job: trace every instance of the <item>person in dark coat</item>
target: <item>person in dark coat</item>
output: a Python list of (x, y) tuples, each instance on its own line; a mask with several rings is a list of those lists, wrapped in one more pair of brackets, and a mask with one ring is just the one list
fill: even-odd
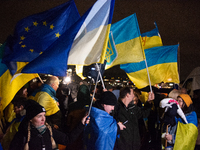
[(85, 122), (89, 124), (89, 119), (86, 120), (87, 116), (85, 116), (75, 130), (72, 131), (71, 134), (66, 134), (59, 131), (55, 129), (51, 128), (51, 126), (46, 123), (45, 113), (46, 113), (45, 109), (41, 105), (36, 102), (32, 100), (28, 100), (27, 102), (28, 106), (26, 108), (26, 116), (21, 124), (20, 124), (18, 132), (17, 132), (12, 141), (9, 149), (12, 150), (37, 150), (41, 149), (51, 150), (55, 148), (56, 148), (57, 144), (60, 144), (65, 145), (70, 142), (75, 140), (82, 132), (84, 128)]
[(120, 150), (124, 149), (129, 150), (139, 150), (141, 145), (140, 142), (140, 137), (138, 123), (138, 119), (141, 118), (146, 118), (150, 114), (151, 108), (151, 100), (155, 99), (154, 98), (154, 93), (149, 93), (149, 97), (147, 102), (146, 102), (144, 107), (142, 108), (139, 107), (133, 103), (133, 100), (135, 96), (133, 92), (133, 89), (128, 87), (125, 87), (120, 90), (120, 96), (117, 104), (114, 111), (114, 118), (115, 118), (117, 122), (122, 122), (126, 127), (126, 129), (125, 130), (121, 130), (120, 133), (119, 137), (116, 140), (115, 146), (115, 150)]
[[(91, 103), (90, 96), (90, 92), (88, 86), (84, 84), (81, 84), (78, 90), (77, 97), (77, 101), (70, 104), (69, 107), (69, 112), (67, 118), (66, 124), (68, 131), (72, 131), (78, 124), (82, 118), (83, 118), (86, 113), (86, 111), (85, 107)], [(68, 145), (67, 146), (67, 150), (78, 150), (83, 149), (83, 134), (81, 134), (77, 139), (76, 141)]]

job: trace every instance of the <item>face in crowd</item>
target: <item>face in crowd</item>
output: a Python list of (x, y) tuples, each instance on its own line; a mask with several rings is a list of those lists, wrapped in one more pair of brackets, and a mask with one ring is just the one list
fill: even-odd
[[(129, 103), (135, 100), (135, 98), (136, 98), (134, 94), (133, 89), (130, 89), (130, 93), (126, 93), (128, 94), (126, 96)], [(135, 102), (134, 103), (135, 105)]]
[(114, 110), (114, 106), (113, 105), (109, 105), (103, 104), (104, 110), (109, 114)]
[(59, 79), (57, 78), (54, 82), (53, 84), (52, 82), (52, 87), (56, 92), (59, 86)]
[(44, 112), (40, 112), (42, 113), (37, 114), (35, 117), (30, 120), (30, 122), (31, 122), (33, 126), (38, 127), (39, 127), (45, 124), (46, 117), (45, 116), (46, 113)]
[(179, 98), (178, 96), (177, 101), (179, 104), (180, 108), (183, 108), (185, 104), (184, 103), (182, 98), (180, 96)]

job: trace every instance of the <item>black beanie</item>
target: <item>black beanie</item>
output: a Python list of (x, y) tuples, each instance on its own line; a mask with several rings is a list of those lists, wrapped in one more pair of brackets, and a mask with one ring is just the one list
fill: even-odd
[(109, 91), (105, 91), (107, 92), (103, 92), (101, 95), (99, 102), (100, 104), (113, 105), (113, 106), (116, 105), (117, 101), (117, 99), (115, 95), (111, 92)]
[(29, 120), (30, 120), (40, 113), (42, 112), (46, 112), (43, 106), (40, 105), (40, 104), (33, 100), (27, 100), (26, 107), (25, 105), (26, 113), (26, 119)]

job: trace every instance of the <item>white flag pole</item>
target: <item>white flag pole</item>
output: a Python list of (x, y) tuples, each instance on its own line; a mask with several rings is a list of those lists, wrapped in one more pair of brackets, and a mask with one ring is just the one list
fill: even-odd
[[(139, 36), (142, 48), (143, 56), (145, 62), (147, 73), (148, 78), (149, 82), (150, 91), (152, 94), (152, 90), (150, 77), (148, 69), (148, 67), (145, 55), (144, 48), (142, 43), (142, 39), (141, 36)], [(140, 33), (140, 35), (141, 35), (141, 34)]]
[(88, 114), (89, 117), (91, 109), (93, 102), (94, 98), (97, 85), (99, 77), (100, 72), (98, 72), (98, 77), (97, 75), (96, 83), (94, 88), (94, 92), (93, 93), (92, 98), (89, 109)]
[(100, 68), (96, 62), (96, 64), (97, 70), (99, 74), (101, 82), (102, 82), (103, 89), (105, 89), (105, 87), (102, 76), (100, 71), (101, 65), (100, 63)]
[(147, 72), (149, 83), (151, 94), (152, 92), (152, 90), (150, 77), (148, 69), (148, 67), (147, 63), (146, 58), (144, 59), (145, 63)]

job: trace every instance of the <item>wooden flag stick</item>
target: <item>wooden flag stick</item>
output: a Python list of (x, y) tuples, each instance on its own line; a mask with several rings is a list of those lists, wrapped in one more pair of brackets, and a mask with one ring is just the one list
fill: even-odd
[[(166, 130), (166, 134), (168, 134), (168, 126), (167, 124)], [(167, 140), (166, 138), (165, 145), (165, 149), (167, 146)]]

